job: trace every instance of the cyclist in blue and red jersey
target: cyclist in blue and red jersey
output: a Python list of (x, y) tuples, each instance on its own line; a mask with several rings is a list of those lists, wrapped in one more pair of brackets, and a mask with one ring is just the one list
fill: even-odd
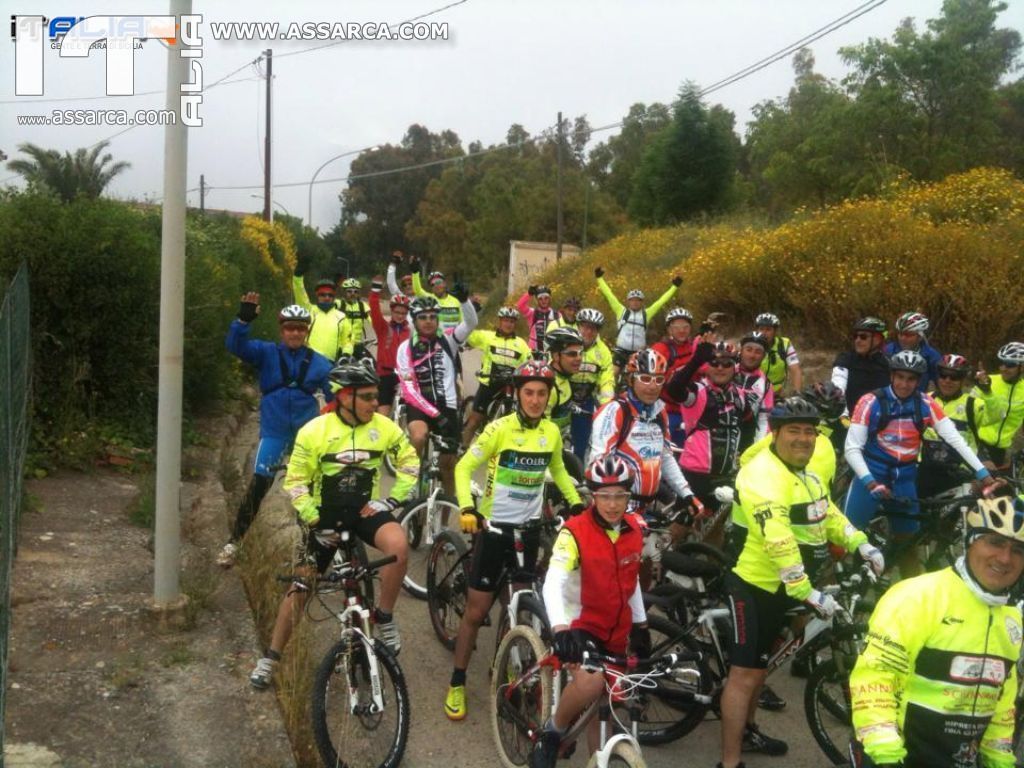
[(930, 328), (930, 322), (926, 316), (918, 312), (906, 312), (898, 318), (895, 325), (897, 339), (889, 342), (883, 349), (886, 356), (891, 357), (900, 351), (907, 350), (915, 351), (925, 359), (927, 367), (919, 382), (918, 387), (920, 391), (925, 392), (938, 380), (938, 366), (942, 357), (941, 353), (927, 342), (926, 335)]

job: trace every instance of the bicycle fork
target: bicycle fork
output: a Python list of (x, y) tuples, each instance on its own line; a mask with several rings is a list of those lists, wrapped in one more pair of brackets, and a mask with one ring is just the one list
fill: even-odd
[(380, 714), (384, 708), (380, 669), (376, 653), (374, 649), (370, 625), (370, 611), (361, 605), (356, 597), (349, 596), (345, 610), (336, 616), (346, 629), (342, 633), (354, 636), (355, 640), (363, 645), (366, 668), (371, 688), (371, 701), (362, 703), (358, 682), (355, 677), (358, 673), (352, 655), (353, 642), (349, 647), (349, 665), (346, 671), (349, 690), (349, 708), (351, 713), (357, 716)]

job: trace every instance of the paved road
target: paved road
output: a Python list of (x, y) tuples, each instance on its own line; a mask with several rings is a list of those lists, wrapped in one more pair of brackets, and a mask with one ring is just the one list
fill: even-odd
[[(451, 654), (434, 638), (425, 603), (403, 595), (396, 609), (404, 640), (400, 661), (408, 682), (412, 707), (410, 740), (403, 766), (418, 768), (438, 766), (489, 766), (497, 764), (490, 722), (487, 698), (489, 687), (488, 666), (494, 650), (494, 629), (486, 627), (480, 631), (477, 651), (471, 663), (467, 688), (469, 713), (467, 719), (457, 724), (448, 721), (442, 708), (451, 669)], [(791, 752), (783, 758), (746, 757), (747, 768), (815, 768), (829, 764), (812, 739), (803, 714), (803, 682), (789, 675), (787, 668), (777, 673), (771, 684), (790, 703), (782, 713), (762, 713), (758, 718), (765, 733), (789, 740)], [(676, 768), (681, 765), (713, 767), (720, 758), (718, 721), (708, 720), (687, 737), (670, 745), (644, 748), (644, 757), (652, 768)], [(464, 356), (464, 368), (468, 374), (477, 371), (480, 356), (471, 349)], [(580, 750), (571, 760), (560, 762), (560, 766), (583, 766), (587, 761)], [(475, 391), (475, 383), (468, 383), (467, 391)]]

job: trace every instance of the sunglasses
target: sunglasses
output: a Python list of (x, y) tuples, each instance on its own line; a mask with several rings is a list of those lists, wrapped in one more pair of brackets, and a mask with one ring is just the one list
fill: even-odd
[(434, 279), (436, 280), (431, 281), (430, 285), (435, 286), (444, 285), (446, 281), (438, 279)]
[(941, 369), (938, 373), (938, 378), (941, 379), (960, 381), (964, 380), (966, 378), (966, 374), (962, 373), (949, 372), (941, 371)]
[(349, 289), (345, 289), (345, 293), (351, 295), (353, 295), (358, 294), (359, 290), (350, 288)]
[(378, 401), (380, 396), (378, 392), (366, 392), (364, 393), (358, 393), (354, 396), (358, 399), (364, 402), (373, 402)]
[(731, 368), (735, 367), (735, 361), (727, 359), (719, 359), (708, 362), (708, 366), (714, 368)]
[(643, 384), (648, 385), (652, 384), (663, 385), (666, 379), (666, 375), (660, 375), (640, 373), (634, 375), (636, 380)]
[(1000, 361), (998, 366), (1005, 368), (1014, 368), (1019, 367), (1020, 364), (1017, 363)]
[(631, 493), (627, 491), (597, 491), (593, 493), (594, 497), (605, 501), (619, 503), (626, 503), (631, 497)]
[(864, 332), (859, 332), (852, 335), (855, 340), (871, 340), (872, 334)]
[(582, 356), (582, 351), (578, 350), (566, 350), (559, 353), (563, 356), (574, 358)]
[(438, 317), (437, 313), (422, 313), (415, 316), (415, 320), (437, 321)]

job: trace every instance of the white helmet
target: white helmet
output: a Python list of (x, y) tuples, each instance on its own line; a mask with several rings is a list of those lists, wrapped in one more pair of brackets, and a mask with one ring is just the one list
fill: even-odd
[(508, 319), (517, 320), (519, 317), (519, 312), (515, 307), (503, 306), (497, 310), (497, 317), (500, 319)]
[(675, 307), (668, 312), (666, 316), (666, 324), (669, 324), (677, 319), (683, 319), (689, 321), (692, 325), (693, 317), (689, 310), (681, 307)]
[(578, 324), (583, 323), (593, 324), (599, 328), (603, 326), (605, 319), (603, 313), (596, 309), (587, 307), (580, 310), (577, 315), (576, 319)]
[(964, 530), (967, 535), (984, 531), (994, 532), (1011, 539), (1024, 541), (1024, 499), (1003, 496), (990, 499), (980, 498), (974, 507), (967, 509), (964, 513)]
[(1024, 343), (1020, 342), (1010, 342), (999, 349), (997, 356), (1000, 362), (1009, 365), (1019, 365), (1024, 364)]
[(627, 294), (627, 300), (635, 299), (645, 300), (645, 295), (643, 291), (638, 289), (632, 289)]
[(310, 312), (302, 306), (293, 304), (285, 307), (280, 311), (278, 316), (279, 324), (290, 323), (294, 323), (311, 324), (312, 320)]
[(756, 316), (754, 325), (759, 327), (762, 326), (774, 327), (776, 328), (780, 326), (780, 320), (778, 316), (772, 313), (765, 312)]
[(902, 332), (915, 333), (922, 335), (926, 334), (930, 328), (930, 322), (924, 314), (917, 312), (907, 312), (900, 316), (895, 323), (895, 328), (898, 333)]

